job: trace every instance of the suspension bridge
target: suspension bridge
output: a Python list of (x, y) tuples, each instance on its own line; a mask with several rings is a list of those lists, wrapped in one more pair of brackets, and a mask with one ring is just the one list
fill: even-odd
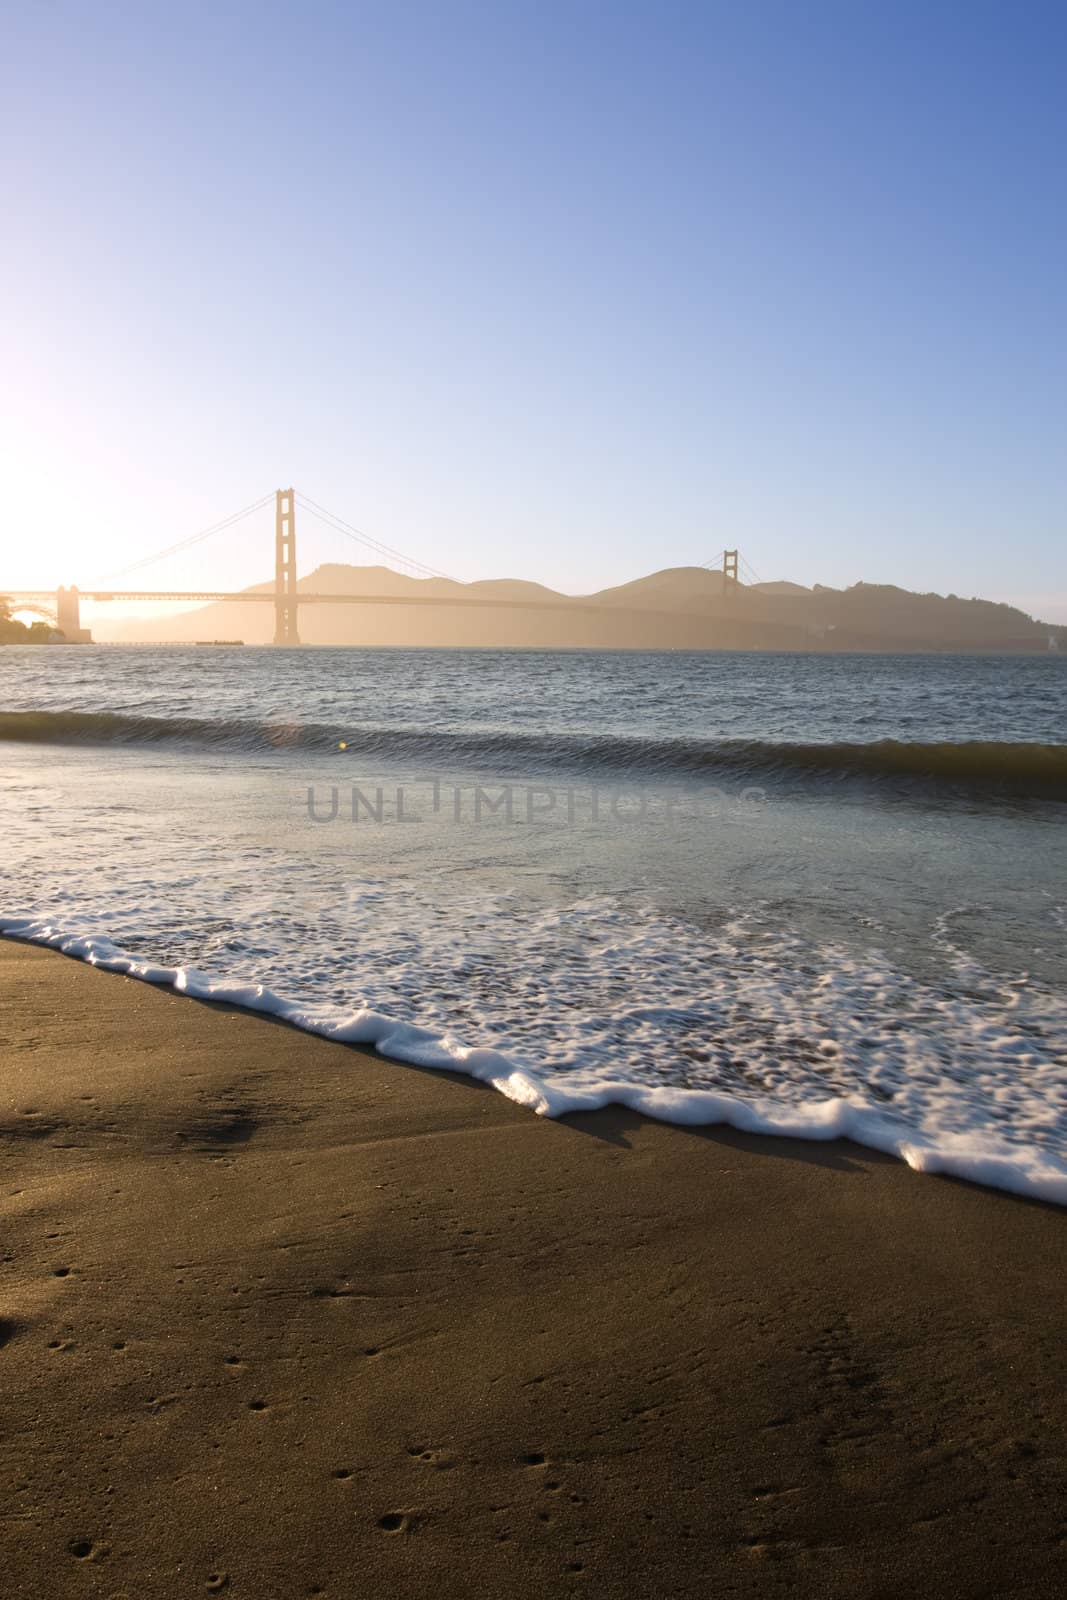
[[(411, 576), (451, 580), (447, 575), (373, 538), (290, 487), (277, 490), (188, 538), (134, 562), (107, 577), (84, 586), (60, 586), (57, 590), (0, 589), (13, 608), (51, 623), (68, 643), (91, 643), (91, 632), (82, 625), (81, 603), (234, 602), (274, 606), (274, 644), (282, 646), (299, 645), (299, 607), (316, 604), (437, 607), (529, 611), (604, 612), (604, 604), (563, 597), (556, 599), (486, 597), (456, 594), (398, 595), (311, 592), (297, 588), (296, 507), (382, 559), (406, 569)], [(274, 498), (274, 586), (236, 591), (179, 589), (166, 591), (115, 587), (116, 581), (187, 550), (265, 509)], [(702, 565), (721, 568), (724, 594), (738, 588), (743, 561), (736, 549), (725, 550)], [(619, 608), (637, 615), (668, 615), (646, 608)]]

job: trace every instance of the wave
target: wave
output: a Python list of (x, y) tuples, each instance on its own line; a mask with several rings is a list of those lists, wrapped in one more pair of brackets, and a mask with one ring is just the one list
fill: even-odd
[(491, 1046), (463, 1046), (440, 1030), (408, 1023), (369, 1008), (346, 1012), (333, 1007), (313, 1012), (258, 983), (234, 983), (190, 968), (160, 965), (128, 953), (103, 936), (70, 934), (48, 919), (0, 917), (0, 935), (47, 946), (106, 970), (173, 989), (191, 998), (225, 1003), (278, 1018), (299, 1029), (341, 1043), (372, 1046), (383, 1056), (406, 1064), (457, 1072), (482, 1082), (541, 1116), (552, 1118), (619, 1105), (659, 1121), (688, 1126), (726, 1125), (745, 1133), (823, 1141), (845, 1138), (901, 1160), (918, 1172), (945, 1175), (1067, 1207), (1067, 1165), (1038, 1142), (1019, 1145), (978, 1129), (918, 1130), (854, 1096), (810, 1096), (792, 1104), (772, 1097), (605, 1078), (593, 1083), (531, 1072)]
[(917, 784), (1067, 801), (1067, 744), (979, 741), (957, 742), (900, 741), (801, 743), (749, 740), (702, 740), (590, 734), (586, 732), (542, 734), (508, 730), (443, 731), (303, 722), (281, 718), (269, 720), (166, 718), (112, 712), (28, 711), (0, 713), (0, 740), (31, 743), (141, 746), (177, 744), (250, 753), (291, 749), (367, 757), (505, 769), (592, 768), (638, 775), (714, 776), (717, 772), (763, 778)]

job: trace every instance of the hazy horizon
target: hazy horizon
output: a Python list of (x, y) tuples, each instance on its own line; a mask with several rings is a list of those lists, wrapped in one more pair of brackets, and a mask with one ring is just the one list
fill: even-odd
[[(163, 621), (202, 615), (206, 624), (225, 602), (186, 602), (178, 605), (147, 602), (94, 602), (86, 599), (81, 606), (82, 622), (92, 629), (95, 640), (100, 643), (121, 642), (132, 637), (130, 630), (134, 624), (144, 622), (149, 630), (145, 637), (148, 643), (154, 626)], [(357, 560), (324, 562), (311, 569), (301, 568), (299, 587), (315, 589), (314, 580), (323, 574), (351, 572), (356, 575), (350, 583), (342, 582), (341, 587), (347, 592), (363, 593), (366, 587), (366, 578), (357, 575), (371, 573), (397, 580), (395, 584), (385, 583), (379, 592), (402, 591), (405, 584), (426, 585), (432, 589), (441, 585), (442, 578), (416, 572), (406, 572), (390, 566), (386, 560), (364, 562)], [(239, 642), (246, 642), (249, 634), (268, 637), (273, 626), (273, 617), (266, 603), (259, 610), (242, 606), (233, 614), (240, 624), (235, 628), (224, 628), (222, 632), (233, 632), (246, 636)], [(690, 578), (708, 572), (712, 579), (719, 576), (719, 568), (673, 568), (667, 567), (634, 574), (622, 584), (624, 588), (676, 574), (679, 593), (692, 586)], [(739, 581), (741, 589), (751, 589), (753, 595), (790, 587), (809, 595), (830, 586), (805, 583), (792, 576), (783, 580)], [(507, 594), (506, 586), (512, 586), (511, 599), (516, 597), (532, 582), (518, 573), (500, 572), (471, 580), (472, 588), (487, 584), (499, 586), (502, 593)], [(599, 600), (602, 596), (612, 594), (613, 585), (579, 595), (556, 590), (547, 585), (533, 584), (535, 588), (544, 590), (546, 597), (578, 602)], [(356, 607), (351, 613), (350, 624), (357, 643), (373, 608)], [(274, 576), (268, 575), (244, 584), (235, 592), (274, 589)], [(632, 601), (636, 607), (658, 606), (655, 589)], [(933, 598), (967, 602), (988, 600), (986, 596), (966, 596), (953, 594), (946, 596), (934, 595)], [(306, 633), (308, 619), (316, 614), (312, 607), (302, 610), (302, 627)], [(1037, 614), (1033, 619), (1036, 623), (1057, 625), (1055, 619)], [(932, 595), (903, 590), (917, 600), (929, 599)], [(703, 594), (693, 590), (693, 605), (698, 609)], [(517, 615), (513, 612), (503, 612), (500, 619), (504, 623)], [(387, 620), (396, 619), (397, 611), (389, 609)], [(381, 618), (375, 618), (375, 632), (380, 632)], [(136, 572), (128, 581), (134, 586), (138, 576)], [(462, 583), (462, 580), (443, 579), (444, 583)], [(378, 593), (378, 585), (365, 592)], [(304, 639), (302, 633), (302, 642), (311, 643), (319, 641)], [(679, 604), (676, 597), (669, 604)], [(15, 612), (20, 615), (20, 609), (16, 604)], [(206, 630), (213, 633), (213, 625)], [(524, 647), (519, 639), (517, 647)]]
[[(905, 4), (885, 14), (834, 5), (617, 7), (337, 6), (165, 10), (123, 4), (96, 13), (61, 3), (7, 12), (4, 168), (7, 238), (0, 274), (9, 307), (2, 449), (9, 543), (0, 585), (84, 583), (184, 537), (282, 483), (296, 482), (376, 537), (463, 581), (509, 573), (582, 594), (663, 565), (699, 565), (724, 546), (739, 546), (760, 577), (844, 587), (859, 580), (1002, 599), (1048, 621), (1067, 621), (1061, 453), (1067, 410), (1064, 243), (1059, 156), (1067, 126), (1059, 79), (1067, 22), (1055, 6), (1029, 6), (1026, 19)], [(147, 587), (240, 586), (261, 566), (269, 520), (148, 572)], [(335, 534), (304, 520), (301, 571), (352, 553)]]

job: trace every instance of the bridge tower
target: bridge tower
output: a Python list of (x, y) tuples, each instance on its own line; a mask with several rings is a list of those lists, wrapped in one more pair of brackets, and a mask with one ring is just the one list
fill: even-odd
[(738, 549), (723, 551), (723, 594), (730, 594), (736, 591), (739, 579), (738, 574), (738, 562), (739, 554)]
[(60, 585), (56, 593), (56, 626), (68, 643), (82, 643), (91, 642), (91, 632), (82, 629), (80, 621), (80, 600), (78, 588), (73, 585), (68, 589)]
[(275, 629), (274, 644), (279, 645), (299, 645), (297, 623), (298, 616), (297, 593), (295, 513), (294, 490), (276, 490), (276, 570), (275, 593)]

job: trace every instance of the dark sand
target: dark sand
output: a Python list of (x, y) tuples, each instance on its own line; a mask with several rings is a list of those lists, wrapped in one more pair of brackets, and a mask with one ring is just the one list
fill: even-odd
[(1059, 1596), (1067, 1592), (1067, 1502), (1064, 1308), (1067, 1217), (1053, 1209), (913, 1172), (864, 1150), (671, 1129), (622, 1112), (547, 1123), (466, 1080), (404, 1068), (240, 1013), (194, 1003), (30, 947), (0, 941), (0, 1193), (3, 1209), (0, 1284), (0, 1596), (250, 1597), (605, 1596)]

